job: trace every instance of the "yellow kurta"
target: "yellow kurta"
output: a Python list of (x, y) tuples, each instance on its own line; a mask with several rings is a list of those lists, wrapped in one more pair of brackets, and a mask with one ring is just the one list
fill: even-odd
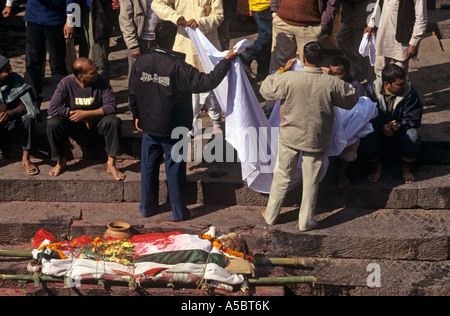
[[(152, 4), (152, 10), (157, 14), (160, 19), (172, 21), (175, 25), (180, 17), (184, 17), (186, 22), (192, 19), (196, 20), (202, 32), (216, 48), (220, 50), (220, 43), (217, 29), (224, 20), (224, 13), (222, 0), (154, 0)], [(192, 65), (202, 71), (204, 70), (196, 51), (184, 28), (179, 28), (175, 43), (173, 50), (179, 52), (186, 54), (186, 62)]]

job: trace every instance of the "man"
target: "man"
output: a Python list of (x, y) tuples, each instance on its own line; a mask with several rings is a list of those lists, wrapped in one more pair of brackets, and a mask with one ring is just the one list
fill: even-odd
[(288, 61), (285, 67), (267, 78), (263, 83), (260, 91), (263, 97), (270, 100), (285, 100), (280, 111), (281, 121), (280, 125), (278, 157), (274, 173), (268, 204), (263, 216), (269, 225), (274, 225), (279, 214), (288, 189), (295, 172), (300, 155), (302, 155), (303, 189), (303, 194), (299, 217), (299, 230), (306, 231), (315, 228), (317, 224), (314, 218), (321, 170), (332, 131), (334, 119), (334, 105), (348, 110), (353, 108), (359, 98), (352, 86), (340, 79), (324, 74), (321, 67), (324, 57), (323, 47), (318, 42), (311, 42), (304, 45), (303, 58), (304, 68), (300, 72), (290, 71), (295, 59)]
[[(174, 50), (185, 53), (186, 55), (186, 62), (203, 72), (204, 70), (195, 48), (187, 34), (185, 27), (199, 28), (212, 44), (219, 50), (221, 50), (221, 45), (218, 33), (218, 28), (224, 20), (223, 0), (203, 0), (199, 1), (173, 0), (154, 0), (151, 7), (160, 19), (170, 21), (179, 27), (178, 33), (174, 45)], [(193, 95), (193, 105), (195, 118), (204, 104), (207, 108), (213, 127), (213, 135), (222, 133), (221, 126), (221, 109), (213, 91)]]
[[(76, 3), (76, 0), (49, 0), (45, 1), (35, 0), (28, 0), (24, 19), (27, 23), (26, 34), (26, 82), (32, 87), (34, 106), (39, 114), (42, 101), (42, 85), (43, 77), (42, 70), (45, 63), (46, 51), (48, 48), (49, 56), (49, 61), (53, 83), (55, 89), (58, 84), (67, 74), (66, 64), (65, 60), (66, 56), (66, 39), (71, 39), (74, 34), (74, 28), (65, 22), (69, 18), (66, 13), (66, 9), (69, 4)], [(8, 1), (7, 5), (12, 5), (13, 1)]]
[(12, 70), (9, 59), (0, 54), (0, 148), (4, 148), (7, 144), (8, 140), (15, 139), (14, 134), (20, 131), (23, 152), (22, 159), (22, 163), (25, 169), (26, 175), (37, 175), (40, 171), (30, 160), (30, 151), (32, 148), (32, 143), (35, 132), (35, 122), (36, 112), (34, 108), (31, 93), (31, 87), (25, 83), (25, 80)]
[(256, 77), (256, 81), (264, 79), (269, 73), (272, 39), (272, 14), (270, 8), (270, 0), (250, 0), (249, 7), (257, 26), (258, 37), (254, 43), (243, 51), (240, 55), (240, 57), (248, 74), (252, 75), (250, 67), (251, 64), (255, 59), (258, 65)]
[(151, 6), (153, 0), (127, 0), (121, 2), (119, 19), (119, 23), (124, 39), (126, 45), (128, 49), (128, 55), (129, 73), (131, 70), (132, 66), (137, 58), (142, 54), (148, 53), (154, 45), (155, 39), (154, 30), (156, 25), (160, 20), (158, 16), (152, 11)]
[(368, 86), (368, 90), (370, 98), (377, 103), (379, 114), (372, 122), (374, 132), (361, 140), (361, 144), (359, 150), (359, 154), (363, 157), (375, 163), (375, 170), (368, 177), (368, 181), (374, 183), (379, 181), (382, 176), (383, 168), (381, 160), (383, 154), (387, 155), (391, 158), (399, 152), (403, 161), (402, 170), (402, 178), (407, 185), (414, 182), (415, 178), (411, 172), (411, 168), (410, 163), (416, 160), (420, 146), (420, 137), (417, 129), (421, 126), (421, 122), (423, 111), (423, 106), (417, 93), (407, 80), (405, 71), (399, 66), (393, 64), (389, 64), (383, 69), (381, 78), (377, 78), (374, 83)]
[(110, 73), (110, 67), (108, 57), (109, 54), (110, 38), (114, 24), (113, 17), (112, 0), (78, 0), (81, 7), (81, 28), (80, 37), (79, 56), (88, 58), (94, 61), (99, 74), (109, 79)]
[[(376, 53), (376, 57), (374, 69), (377, 77), (381, 77), (381, 72), (387, 64), (393, 63), (403, 68), (408, 75), (409, 59), (417, 57), (420, 42), (425, 36), (427, 25), (427, 0), (384, 0), (383, 3), (379, 25), (377, 32), (377, 38), (375, 46)], [(372, 14), (369, 24), (364, 32), (371, 34), (375, 26), (376, 17), (379, 13), (380, 5), (380, 0), (377, 0), (376, 8)]]
[[(325, 70), (328, 71), (328, 74), (336, 77), (346, 82), (351, 84), (355, 89), (359, 97), (364, 97), (368, 96), (367, 92), (363, 85), (359, 82), (353, 79), (353, 78), (350, 74), (350, 63), (348, 59), (344, 57), (338, 56), (332, 59), (329, 68)], [(340, 165), (338, 179), (338, 187), (341, 189), (345, 189), (350, 185), (350, 181), (347, 175), (347, 170), (350, 162), (357, 160), (357, 150), (359, 145), (359, 141), (355, 142), (357, 143), (352, 144), (346, 148), (344, 150), (339, 156), (340, 160)]]
[(367, 26), (367, 19), (372, 9), (373, 0), (341, 0), (342, 8), (342, 25), (337, 35), (337, 41), (339, 46), (344, 54), (350, 61), (352, 65), (353, 74), (354, 78), (360, 82), (366, 80), (371, 83), (374, 79), (373, 68), (368, 57), (363, 57), (359, 52), (360, 45), (364, 32), (364, 30)]
[(93, 61), (82, 57), (77, 59), (73, 65), (74, 73), (64, 78), (58, 86), (51, 100), (47, 115), (51, 116), (47, 123), (47, 132), (51, 150), (52, 160), (57, 162), (56, 166), (49, 172), (50, 176), (58, 176), (67, 168), (67, 160), (64, 154), (64, 145), (68, 135), (84, 133), (89, 135), (95, 128), (105, 139), (108, 157), (107, 170), (117, 181), (125, 180), (125, 175), (118, 171), (116, 167), (116, 156), (120, 154), (121, 119), (115, 116), (116, 110), (115, 99), (111, 87), (106, 78), (98, 74), (97, 69)]
[[(334, 18), (340, 7), (340, 1), (336, 0), (271, 0), (271, 9), (274, 13), (273, 23), (272, 46), (272, 51), (269, 72), (273, 73), (286, 64), (290, 59), (295, 58), (297, 51), (302, 52), (305, 44), (312, 41), (319, 41), (322, 34), (331, 34), (333, 25)], [(263, 108), (264, 112), (269, 115), (273, 108), (275, 102), (269, 101)]]
[(185, 159), (179, 159), (184, 153), (173, 152), (172, 147), (181, 140), (171, 138), (173, 130), (178, 127), (192, 128), (193, 113), (192, 108), (192, 93), (198, 93), (211, 90), (217, 87), (226, 75), (231, 65), (231, 60), (237, 58), (237, 53), (231, 52), (216, 67), (210, 74), (202, 73), (195, 68), (183, 61), (185, 55), (172, 51), (177, 33), (176, 25), (168, 21), (161, 21), (156, 27), (155, 32), (157, 48), (153, 48), (151, 52), (138, 58), (132, 68), (129, 85), (130, 101), (130, 108), (134, 118), (136, 128), (143, 133), (141, 167), (141, 202), (139, 208), (143, 217), (148, 217), (158, 213), (159, 180), (159, 169), (164, 154), (166, 165), (166, 171), (170, 202), (172, 209), (172, 221), (180, 221), (189, 219), (190, 215), (185, 203), (186, 163)]

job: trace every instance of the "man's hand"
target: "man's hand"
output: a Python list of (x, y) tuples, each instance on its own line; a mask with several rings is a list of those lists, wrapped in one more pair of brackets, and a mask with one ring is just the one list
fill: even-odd
[(140, 56), (141, 52), (140, 53), (140, 49), (135, 50), (130, 52), (131, 57), (135, 58), (136, 59)]
[(188, 21), (186, 25), (192, 28), (197, 28), (198, 26), (198, 24), (196, 20), (194, 19), (192, 19)]
[(6, 124), (9, 120), (9, 115), (6, 113), (5, 112), (1, 112), (0, 115), (0, 124)]
[(69, 114), (69, 120), (73, 122), (78, 123), (86, 120), (87, 119), (87, 115), (86, 115), (85, 111), (80, 110), (76, 110), (74, 111), (70, 111)]
[(363, 34), (369, 33), (368, 34), (368, 39), (370, 39), (373, 29), (372, 27), (367, 26), (364, 30)]
[(406, 55), (405, 55), (407, 59), (410, 59), (416, 57), (418, 53), (418, 50), (416, 46), (410, 45), (409, 46), (407, 50)]
[(143, 131), (140, 125), (140, 121), (139, 119), (135, 119), (135, 125), (136, 129), (140, 132), (144, 132)]
[(394, 134), (395, 133), (399, 131), (400, 127), (399, 123), (396, 121), (394, 120), (383, 126), (383, 131), (384, 135), (388, 137), (392, 137)]
[(237, 58), (238, 54), (238, 53), (233, 50), (230, 50), (227, 54), (225, 58), (225, 59), (229, 60), (233, 60)]
[(9, 6), (5, 6), (4, 10), (2, 12), (3, 17), (6, 18), (10, 17), (11, 15), (11, 7)]
[(183, 16), (179, 18), (177, 22), (177, 26), (179, 27), (183, 27), (183, 29), (186, 25), (186, 21), (184, 17)]
[(400, 126), (398, 122), (394, 120), (388, 123), (389, 127), (394, 131), (392, 132), (398, 132), (398, 131), (400, 128)]
[(74, 27), (72, 27), (68, 24), (66, 23), (64, 26), (64, 35), (65, 39), (72, 39), (74, 36)]
[(294, 59), (290, 59), (286, 64), (284, 68), (285, 68), (285, 71), (287, 71), (291, 70), (293, 66), (296, 61), (295, 57)]

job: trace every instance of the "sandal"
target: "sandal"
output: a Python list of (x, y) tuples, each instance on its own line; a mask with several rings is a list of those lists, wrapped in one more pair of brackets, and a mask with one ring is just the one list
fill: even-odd
[(39, 169), (34, 165), (30, 162), (28, 162), (24, 164), (24, 167), (27, 175), (33, 176), (39, 174)]

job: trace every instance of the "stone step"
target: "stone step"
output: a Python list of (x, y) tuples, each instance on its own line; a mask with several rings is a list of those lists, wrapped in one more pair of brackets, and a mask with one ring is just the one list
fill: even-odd
[[(0, 201), (80, 202), (131, 203), (140, 201), (140, 162), (136, 160), (125, 160), (118, 163), (118, 168), (128, 176), (124, 182), (117, 182), (106, 171), (105, 161), (73, 160), (64, 173), (57, 177), (50, 177), (48, 173), (54, 164), (47, 160), (35, 160), (41, 172), (36, 176), (27, 176), (20, 162), (16, 160), (0, 160)], [(341, 207), (409, 209), (413, 208), (428, 209), (450, 209), (450, 165), (425, 166), (419, 165), (412, 168), (417, 180), (414, 184), (403, 184), (401, 179), (399, 165), (386, 165), (382, 179), (376, 184), (368, 183), (366, 177), (370, 171), (366, 165), (354, 164), (349, 171), (349, 176), (352, 182), (349, 188), (342, 190), (337, 188), (336, 161), (332, 159), (327, 175), (321, 184), (318, 200), (319, 207)], [(188, 204), (265, 206), (269, 196), (252, 190), (242, 180), (240, 163), (213, 163), (193, 162), (187, 164), (187, 173), (186, 196)], [(301, 184), (289, 191), (284, 206), (298, 206), (301, 201)], [(160, 172), (160, 203), (167, 203), (168, 197), (164, 166), (162, 164)]]
[(446, 296), (450, 295), (450, 265), (448, 261), (431, 262), (427, 261), (401, 260), (342, 259), (325, 258), (304, 258), (306, 266), (294, 269), (290, 268), (279, 273), (290, 275), (312, 275), (318, 280), (314, 285), (308, 284), (287, 284), (287, 293), (297, 296)]
[(392, 260), (442, 261), (449, 259), (450, 210), (424, 210), (362, 209), (356, 208), (318, 209), (316, 216), (319, 224), (317, 229), (307, 232), (300, 232), (297, 225), (298, 217), (298, 208), (283, 208), (277, 224), (269, 227), (262, 218), (261, 213), (264, 207), (251, 206), (189, 205), (192, 219), (181, 222), (170, 222), (171, 211), (165, 206), (162, 212), (149, 218), (142, 218), (139, 212), (137, 203), (86, 203), (8, 202), (2, 202), (0, 206), (0, 244), (28, 243), (39, 229), (44, 229), (52, 233), (56, 238), (88, 236), (95, 237), (104, 235), (108, 222), (120, 220), (130, 223), (134, 234), (156, 233), (176, 231), (189, 234), (198, 234), (206, 231), (211, 225), (216, 226), (219, 235), (234, 232), (242, 234), (255, 255), (263, 253), (271, 257), (295, 256), (300, 257), (340, 258)]

